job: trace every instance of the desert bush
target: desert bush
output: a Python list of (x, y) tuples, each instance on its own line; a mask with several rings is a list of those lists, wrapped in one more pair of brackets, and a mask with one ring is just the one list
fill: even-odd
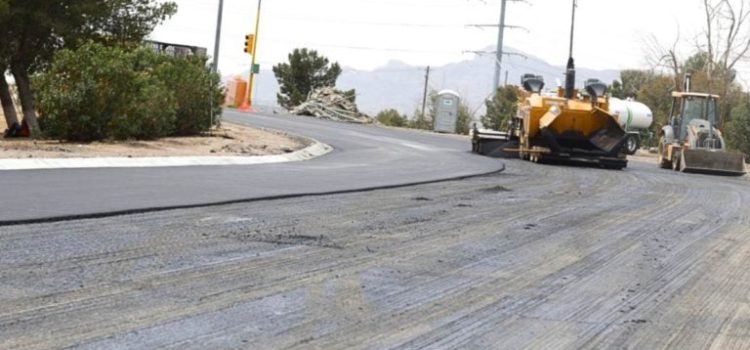
[(89, 43), (75, 50), (62, 50), (57, 53), (50, 68), (33, 79), (37, 91), (38, 107), (41, 113), (40, 124), (45, 135), (52, 138), (84, 142), (107, 139), (152, 139), (173, 135), (195, 135), (208, 130), (219, 121), (223, 91), (219, 84), (219, 77), (207, 67), (205, 58), (194, 57), (180, 58), (158, 54), (147, 48), (139, 48), (131, 50)]
[(377, 114), (376, 119), (382, 124), (387, 126), (400, 127), (409, 127), (409, 120), (405, 115), (401, 115), (397, 110), (393, 109), (387, 109), (382, 111)]
[(196, 135), (207, 131), (214, 126), (220, 124), (221, 106), (224, 100), (224, 92), (220, 85), (220, 77), (209, 68), (205, 57), (191, 56), (183, 58), (161, 55), (161, 62), (156, 69), (156, 74), (170, 89), (174, 94), (177, 104), (174, 134), (180, 136)]

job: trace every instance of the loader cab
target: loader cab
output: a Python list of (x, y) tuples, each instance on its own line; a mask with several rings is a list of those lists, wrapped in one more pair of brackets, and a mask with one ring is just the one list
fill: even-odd
[(718, 96), (714, 95), (698, 93), (673, 92), (673, 101), (671, 117), (671, 124), (676, 136), (681, 141), (687, 140), (688, 126), (692, 120), (703, 120), (708, 121), (711, 126), (718, 127), (718, 110), (717, 106)]

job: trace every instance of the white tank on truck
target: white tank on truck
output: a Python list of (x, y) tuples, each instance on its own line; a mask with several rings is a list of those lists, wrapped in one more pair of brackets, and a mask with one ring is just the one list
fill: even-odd
[(628, 139), (625, 145), (627, 154), (635, 154), (641, 143), (640, 132), (649, 128), (653, 122), (653, 113), (649, 107), (642, 103), (630, 100), (624, 100), (616, 98), (610, 98), (609, 105), (609, 112), (617, 117), (620, 124), (628, 134)]

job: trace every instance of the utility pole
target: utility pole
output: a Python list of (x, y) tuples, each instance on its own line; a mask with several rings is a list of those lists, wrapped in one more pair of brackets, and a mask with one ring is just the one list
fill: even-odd
[(505, 75), (505, 77), (503, 86), (507, 86), (508, 84), (508, 78), (509, 72), (506, 68)]
[(507, 0), (502, 0), (501, 5), (501, 9), (499, 22), (498, 27), (498, 35), (496, 53), (495, 67), (495, 71), (492, 89), (493, 97), (499, 87), (499, 83), (501, 67), (502, 60), (503, 54), (503, 44), (505, 24), (506, 6)]
[(216, 74), (218, 72), (218, 68), (220, 49), (221, 31), (223, 15), (223, 8), (224, 0), (219, 0), (218, 14), (216, 30), (216, 34), (214, 51), (213, 62), (213, 69)]
[[(213, 72), (218, 75), (218, 68), (220, 49), (221, 32), (223, 15), (223, 8), (224, 0), (219, 0), (218, 15), (216, 29), (216, 34), (214, 51), (213, 62)], [(209, 135), (212, 135), (212, 131), (214, 124), (215, 117), (214, 112), (213, 97), (211, 93), (213, 87), (209, 81), (209, 92), (210, 118), (210, 122)]]
[(427, 92), (429, 80), (430, 70), (430, 66), (427, 66), (426, 69), (425, 80), (423, 94), (423, 101), (421, 111), (421, 117), (424, 118), (425, 116), (426, 101), (427, 97)]

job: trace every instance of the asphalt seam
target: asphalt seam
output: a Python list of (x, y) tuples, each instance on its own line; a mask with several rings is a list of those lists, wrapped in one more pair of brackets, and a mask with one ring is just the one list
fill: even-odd
[(455, 181), (499, 174), (505, 171), (506, 168), (505, 163), (501, 163), (501, 168), (488, 172), (470, 175), (465, 175), (440, 179), (405, 183), (370, 187), (322, 192), (313, 192), (279, 195), (211, 202), (192, 204), (168, 206), (162, 206), (93, 213), (56, 216), (29, 219), (7, 220), (0, 220), (0, 227), (63, 222), (81, 220), (96, 219), (141, 214), (165, 211), (189, 209), (214, 207), (237, 204), (249, 203), (265, 201), (272, 201), (296, 198), (325, 196), (368, 192), (409, 187)]

